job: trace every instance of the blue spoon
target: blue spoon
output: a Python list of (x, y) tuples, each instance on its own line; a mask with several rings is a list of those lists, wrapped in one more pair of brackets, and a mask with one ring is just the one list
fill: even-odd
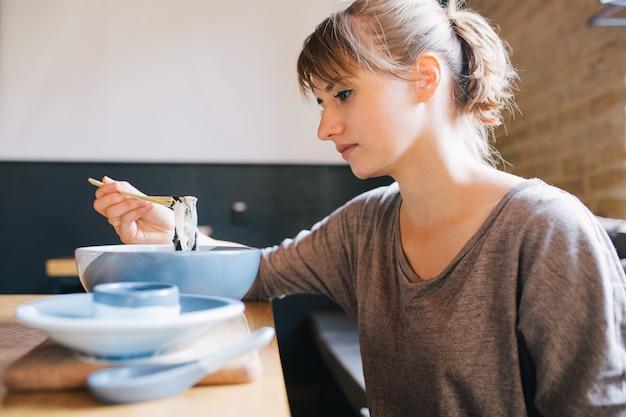
[(209, 374), (219, 370), (235, 358), (251, 350), (261, 348), (271, 341), (274, 335), (274, 329), (270, 327), (263, 327), (240, 341), (220, 351), (192, 361), (174, 364), (140, 365), (110, 368), (94, 372), (87, 378), (87, 384), (92, 393), (103, 402), (112, 403), (128, 403), (144, 401), (178, 395), (194, 385), (204, 377)]

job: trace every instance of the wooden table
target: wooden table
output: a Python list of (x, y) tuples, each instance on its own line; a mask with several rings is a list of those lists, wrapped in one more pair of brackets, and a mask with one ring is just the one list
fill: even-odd
[[(8, 391), (4, 383), (0, 387), (0, 415), (4, 417), (43, 416), (49, 417), (60, 416), (82, 416), (149, 417), (182, 416), (187, 417), (200, 416), (239, 417), (243, 416), (276, 417), (290, 416), (285, 384), (276, 338), (270, 344), (259, 351), (263, 371), (261, 376), (253, 382), (242, 384), (195, 387), (178, 396), (141, 403), (120, 405), (104, 405), (97, 401), (87, 390), (68, 391), (14, 392)], [(13, 317), (14, 308), (22, 303), (44, 297), (40, 295), (0, 295), (0, 374), (7, 366), (44, 340), (46, 336), (41, 331), (24, 326), (16, 322)], [(251, 331), (266, 325), (274, 326), (272, 309), (270, 302), (246, 302), (245, 314)]]

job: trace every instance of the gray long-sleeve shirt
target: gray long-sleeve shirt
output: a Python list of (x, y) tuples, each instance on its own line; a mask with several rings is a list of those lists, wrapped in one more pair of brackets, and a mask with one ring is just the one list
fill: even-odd
[(501, 200), (485, 222), (444, 271), (433, 280), (423, 281), (413, 272), (402, 250), (399, 231), (399, 207), (402, 200), (396, 183), (357, 197), (308, 230), (264, 252), (259, 273), (249, 297), (266, 298), (295, 293), (324, 293), (336, 301), (358, 322), (369, 407), (373, 416), (530, 416), (626, 416), (626, 277), (609, 238), (591, 213), (575, 197), (535, 179), (520, 183)]

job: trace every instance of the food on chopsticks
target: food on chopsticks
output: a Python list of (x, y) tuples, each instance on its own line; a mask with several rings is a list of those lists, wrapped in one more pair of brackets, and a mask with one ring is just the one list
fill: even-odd
[(175, 229), (173, 242), (176, 250), (187, 251), (194, 250), (198, 250), (197, 239), (198, 230), (197, 223), (197, 210), (196, 205), (198, 198), (191, 196), (175, 197), (172, 207), (174, 212), (175, 222)]
[[(191, 196), (178, 197), (176, 196), (150, 196), (137, 194), (123, 191), (118, 191), (122, 194), (134, 198), (166, 206), (174, 211), (175, 223), (173, 242), (176, 250), (185, 251), (198, 250), (197, 239), (198, 232), (197, 221), (197, 211), (196, 204), (198, 200), (197, 197)], [(88, 182), (97, 187), (101, 187), (104, 183), (92, 178), (88, 178)]]

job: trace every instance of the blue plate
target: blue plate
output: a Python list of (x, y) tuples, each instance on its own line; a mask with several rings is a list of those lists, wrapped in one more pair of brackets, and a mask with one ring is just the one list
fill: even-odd
[(92, 317), (93, 298), (91, 293), (54, 296), (22, 304), (15, 309), (15, 317), (21, 323), (44, 331), (50, 338), (84, 356), (109, 361), (124, 361), (157, 356), (179, 351), (226, 320), (242, 314), (245, 308), (244, 303), (238, 300), (216, 297), (181, 294), (180, 299), (181, 312), (179, 316), (168, 318), (96, 318)]

